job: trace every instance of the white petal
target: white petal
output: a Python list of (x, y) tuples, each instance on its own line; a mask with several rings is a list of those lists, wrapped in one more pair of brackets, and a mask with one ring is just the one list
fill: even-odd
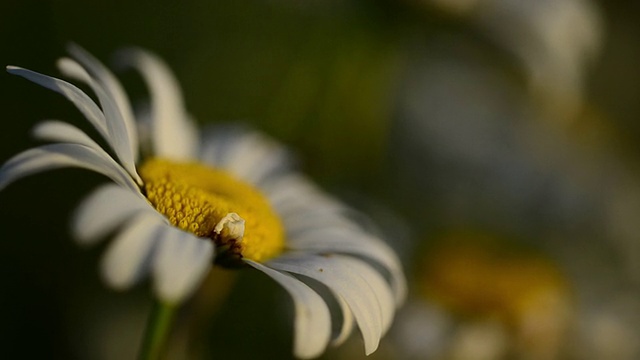
[(338, 346), (342, 344), (349, 336), (352, 333), (354, 325), (354, 319), (353, 314), (345, 300), (341, 296), (336, 296), (336, 300), (337, 300), (340, 307), (342, 313), (343, 319), (342, 325), (340, 331), (335, 338), (331, 342), (332, 346)]
[(128, 289), (148, 273), (151, 263), (151, 257), (154, 249), (158, 244), (158, 236), (161, 227), (165, 227), (170, 226), (155, 216), (141, 215), (132, 219), (122, 231), (117, 236), (109, 246), (102, 260), (101, 268), (103, 277), (108, 284), (112, 287), (119, 290), (124, 290)]
[(271, 140), (259, 133), (236, 127), (228, 128), (219, 127), (211, 130), (209, 134), (203, 137), (203, 151), (200, 157), (212, 165), (225, 168), (240, 178), (252, 184), (259, 184), (276, 171), (284, 169), (289, 163), (286, 151)]
[(319, 212), (300, 210), (299, 213), (284, 217), (283, 224), (286, 230), (289, 239), (296, 239), (303, 236), (312, 231), (324, 231), (328, 229), (342, 229), (354, 231), (361, 234), (363, 230), (359, 228), (353, 223), (340, 214), (329, 214), (325, 212)]
[(309, 211), (331, 213), (340, 213), (346, 209), (345, 206), (331, 197), (326, 195), (321, 191), (310, 181), (303, 176), (294, 173), (290, 173), (279, 177), (269, 182), (263, 186), (263, 190), (269, 198), (271, 203), (279, 214), (285, 217)]
[(135, 158), (134, 154), (137, 154), (137, 145), (135, 149), (130, 142), (130, 134), (121, 113), (114, 99), (105, 90), (102, 85), (95, 81), (80, 64), (69, 58), (60, 58), (57, 64), (60, 71), (65, 75), (88, 84), (99, 98), (104, 113), (108, 135), (107, 140), (113, 149), (127, 171), (141, 184), (142, 182), (137, 173), (135, 167)]
[(189, 117), (184, 107), (181, 90), (178, 83), (165, 63), (154, 55), (139, 49), (129, 49), (120, 54), (120, 62), (125, 65), (134, 67), (140, 71), (148, 85), (151, 94), (152, 112), (152, 137), (155, 155), (181, 160), (187, 160), (196, 158), (199, 141), (195, 125)]
[(98, 144), (80, 129), (68, 123), (55, 120), (47, 120), (36, 125), (32, 131), (33, 136), (37, 139), (46, 141), (77, 144), (86, 146), (98, 152), (102, 152), (106, 154), (100, 145)]
[(105, 118), (103, 113), (93, 100), (77, 87), (65, 81), (51, 77), (29, 70), (13, 66), (6, 66), (9, 73), (23, 77), (35, 83), (61, 94), (74, 104), (94, 127), (105, 139), (109, 139)]
[(70, 44), (68, 48), (69, 53), (86, 68), (89, 73), (101, 84), (107, 94), (114, 100), (126, 127), (134, 157), (134, 161), (137, 161), (138, 154), (137, 150), (139, 145), (135, 120), (130, 102), (128, 97), (122, 86), (116, 77), (99, 61), (88, 52), (76, 44)]
[(161, 299), (170, 303), (179, 303), (191, 295), (197, 288), (208, 272), (212, 264), (214, 253), (213, 243), (208, 239), (203, 239), (174, 227), (163, 227), (159, 247), (153, 263), (154, 287), (157, 294)]
[(363, 261), (349, 256), (343, 256), (335, 255), (338, 257), (351, 268), (353, 273), (361, 276), (375, 294), (380, 306), (382, 321), (382, 335), (385, 334), (391, 325), (394, 317), (396, 308), (394, 298), (389, 285), (379, 272)]
[(290, 275), (277, 271), (258, 263), (245, 259), (246, 263), (263, 272), (272, 278), (285, 288), (293, 298), (295, 309), (294, 332), (295, 330), (294, 345), (294, 356), (305, 359), (317, 357), (322, 354), (328, 344), (331, 334), (331, 322), (328, 308), (324, 300), (314, 291), (305, 284)]
[(357, 229), (349, 228), (327, 228), (325, 229), (315, 229), (299, 235), (295, 237), (289, 238), (288, 246), (294, 250), (309, 251), (313, 251), (321, 253), (342, 253), (351, 254), (364, 257), (380, 263), (391, 275), (391, 284), (395, 298), (397, 308), (404, 302), (407, 292), (407, 286), (405, 277), (399, 261), (393, 250), (380, 240)]
[(396, 306), (400, 306), (404, 301), (407, 291), (406, 281), (398, 259), (393, 251), (382, 241), (368, 234), (343, 214), (349, 209), (329, 196), (325, 195), (307, 179), (297, 174), (288, 174), (269, 183), (264, 190), (273, 206), (283, 219), (284, 225), (289, 236), (288, 245), (293, 249), (306, 250), (327, 253), (347, 253), (365, 257), (378, 262), (386, 268), (391, 274), (391, 281), (396, 300)]
[(127, 220), (142, 212), (156, 215), (158, 218), (162, 218), (139, 193), (135, 193), (127, 189), (114, 184), (108, 184), (100, 187), (83, 200), (76, 210), (72, 222), (72, 230), (77, 241), (82, 244), (92, 244), (104, 238), (108, 233), (112, 232), (119, 227)]
[(16, 155), (5, 163), (0, 170), (0, 189), (2, 189), (12, 182), (23, 177), (48, 170), (66, 167), (78, 167), (88, 169), (102, 174), (110, 178), (119, 184), (134, 191), (138, 191), (138, 187), (125, 170), (111, 158), (84, 145), (61, 143), (63, 144), (52, 144), (30, 149)]
[(354, 229), (361, 233), (363, 231), (357, 225), (343, 214), (330, 211), (321, 207), (314, 209), (312, 201), (307, 204), (309, 205), (297, 207), (297, 212), (288, 212), (287, 215), (279, 213), (283, 220), (283, 224), (290, 238), (295, 238), (308, 232), (314, 230), (323, 230), (331, 228), (350, 229)]
[(343, 257), (333, 256), (299, 255), (290, 254), (292, 256), (283, 256), (269, 261), (266, 265), (275, 269), (306, 276), (325, 284), (337, 297), (342, 297), (352, 311), (363, 337), (365, 346), (365, 352), (368, 356), (377, 349), (383, 330), (383, 320), (380, 305), (376, 295), (363, 277), (353, 271)]
[(234, 140), (238, 136), (241, 129), (240, 127), (218, 126), (206, 126), (201, 133), (201, 145), (199, 159), (205, 163), (217, 167), (222, 167), (226, 151), (231, 147)]

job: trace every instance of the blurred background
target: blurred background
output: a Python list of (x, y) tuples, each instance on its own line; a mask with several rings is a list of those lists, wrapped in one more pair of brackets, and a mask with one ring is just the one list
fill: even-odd
[[(107, 63), (122, 46), (137, 45), (154, 51), (168, 62), (183, 86), (187, 106), (200, 125), (233, 121), (246, 122), (288, 145), (298, 156), (302, 170), (331, 192), (373, 218), (402, 259), (411, 287), (410, 296), (373, 359), (640, 359), (640, 169), (640, 3), (587, 0), (201, 0), (180, 4), (174, 1), (67, 1), (4, 0), (0, 20), (0, 64), (17, 65), (58, 77), (54, 60), (64, 55), (67, 42), (76, 42)], [(148, 283), (125, 293), (115, 293), (102, 285), (97, 269), (103, 246), (85, 249), (74, 244), (68, 233), (69, 214), (85, 193), (106, 179), (85, 171), (69, 169), (27, 178), (0, 192), (0, 276), (3, 287), (0, 299), (0, 346), (4, 358), (93, 359), (134, 359), (151, 303)], [(168, 359), (291, 359), (293, 306), (284, 290), (257, 272), (216, 270), (182, 311), (170, 343)], [(32, 126), (42, 119), (63, 119), (79, 125), (85, 120), (62, 96), (5, 73), (0, 74), (1, 141), (0, 162), (35, 144), (28, 135)], [(362, 339), (355, 333), (344, 346), (326, 351), (325, 359), (364, 359)], [(140, 79), (129, 72), (120, 75), (133, 100), (146, 96)]]

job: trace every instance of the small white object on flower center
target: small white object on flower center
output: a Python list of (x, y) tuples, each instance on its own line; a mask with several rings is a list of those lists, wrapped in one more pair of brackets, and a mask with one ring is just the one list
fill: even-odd
[(220, 236), (222, 232), (226, 227), (227, 231), (226, 237), (233, 239), (240, 243), (244, 235), (245, 227), (245, 220), (236, 213), (232, 212), (227, 214), (218, 222), (214, 228), (214, 232)]

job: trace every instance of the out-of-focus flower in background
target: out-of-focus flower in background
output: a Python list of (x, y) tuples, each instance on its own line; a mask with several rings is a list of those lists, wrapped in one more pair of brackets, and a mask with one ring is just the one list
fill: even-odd
[[(598, 288), (571, 278), (562, 265), (548, 255), (496, 235), (483, 232), (457, 232), (444, 235), (434, 241), (417, 264), (419, 275), (415, 279), (415, 295), (401, 314), (393, 338), (397, 349), (406, 359), (499, 359), (506, 358), (529, 359), (564, 359), (568, 358), (595, 359), (605, 358), (632, 359), (638, 356), (639, 347), (632, 339), (638, 324), (638, 316), (629, 316), (637, 310), (639, 304), (631, 299), (617, 300), (617, 304), (596, 305), (590, 298), (593, 291), (600, 292)], [(582, 269), (582, 275), (589, 273), (591, 269)]]
[[(411, 316), (412, 312), (435, 312), (440, 314), (424, 318), (429, 323), (432, 317), (437, 320), (430, 327), (440, 323), (437, 316), (445, 317), (450, 330), (440, 329), (439, 345), (432, 350), (410, 338), (410, 328), (404, 328), (401, 324), (396, 338), (406, 342), (407, 349), (422, 346), (425, 353), (440, 349), (442, 353), (438, 357), (461, 359), (483, 359), (513, 357), (517, 358), (548, 359), (559, 358), (566, 343), (569, 326), (573, 318), (573, 297), (569, 282), (558, 266), (548, 259), (527, 249), (518, 248), (486, 234), (469, 232), (446, 234), (425, 252), (425, 258), (420, 261), (416, 283), (417, 300), (404, 316)], [(415, 352), (419, 353), (418, 349), (409, 349), (408, 353)]]
[(604, 33), (602, 16), (596, 3), (590, 0), (554, 0), (532, 1), (506, 0), (462, 0), (452, 1), (428, 0), (424, 3), (429, 3), (476, 26), (480, 32), (495, 42), (499, 49), (513, 55), (524, 68), (529, 89), (534, 97), (551, 110), (560, 114), (560, 120), (571, 121), (583, 107), (588, 71), (601, 51)]
[[(621, 143), (635, 139), (622, 134), (623, 120), (613, 117), (600, 98), (589, 98), (595, 91), (589, 87), (598, 55), (610, 55), (599, 51), (612, 37), (603, 31), (604, 14), (594, 2), (570, 1), (547, 2), (465, 1), (432, 3), (448, 9), (460, 23), (422, 38), (414, 47), (399, 98), (391, 149), (396, 154), (397, 190), (405, 193), (403, 203), (411, 207), (410, 217), (426, 234), (421, 242), (439, 241), (428, 238), (443, 229), (488, 228), (500, 233), (521, 234), (502, 244), (507, 249), (517, 243), (542, 252), (562, 275), (571, 297), (557, 296), (572, 316), (555, 324), (565, 332), (566, 345), (548, 341), (538, 349), (553, 349), (544, 355), (531, 349), (519, 352), (517, 358), (637, 358), (639, 349), (630, 339), (638, 323), (634, 313), (638, 307), (638, 267), (637, 188), (640, 183), (634, 162), (639, 158)], [(407, 349), (423, 349), (412, 356), (457, 356), (467, 358), (465, 347), (481, 358), (509, 358), (522, 341), (499, 321), (459, 322), (456, 308), (439, 305), (432, 299), (428, 305), (408, 305), (409, 314), (400, 316), (398, 335), (407, 340)], [(491, 286), (479, 288), (469, 275), (489, 274), (473, 270), (474, 261), (454, 261), (471, 256), (464, 247), (448, 251), (439, 263), (445, 270), (447, 259), (452, 261), (449, 275), (457, 277), (458, 302), (477, 290), (476, 298), (495, 297)], [(527, 278), (527, 257), (515, 257), (510, 276)], [(404, 335), (421, 327), (426, 329), (423, 343)], [(414, 276), (419, 279), (429, 278), (422, 267), (415, 267)], [(424, 286), (438, 293), (439, 285), (425, 281)], [(494, 283), (509, 278), (495, 272)], [(505, 53), (516, 54), (518, 61), (504, 57)], [(534, 290), (537, 284), (527, 283), (526, 289)], [(453, 270), (459, 263), (462, 274)]]

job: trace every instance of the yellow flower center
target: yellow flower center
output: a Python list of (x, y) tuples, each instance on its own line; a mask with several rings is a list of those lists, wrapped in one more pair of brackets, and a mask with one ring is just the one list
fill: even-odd
[(147, 199), (161, 213), (175, 226), (201, 237), (210, 238), (216, 243), (218, 252), (217, 261), (224, 265), (235, 265), (243, 257), (259, 262), (263, 262), (279, 254), (284, 246), (284, 231), (279, 218), (272, 209), (266, 198), (254, 187), (235, 178), (227, 172), (195, 163), (179, 163), (164, 159), (152, 158), (144, 163), (139, 169)]

